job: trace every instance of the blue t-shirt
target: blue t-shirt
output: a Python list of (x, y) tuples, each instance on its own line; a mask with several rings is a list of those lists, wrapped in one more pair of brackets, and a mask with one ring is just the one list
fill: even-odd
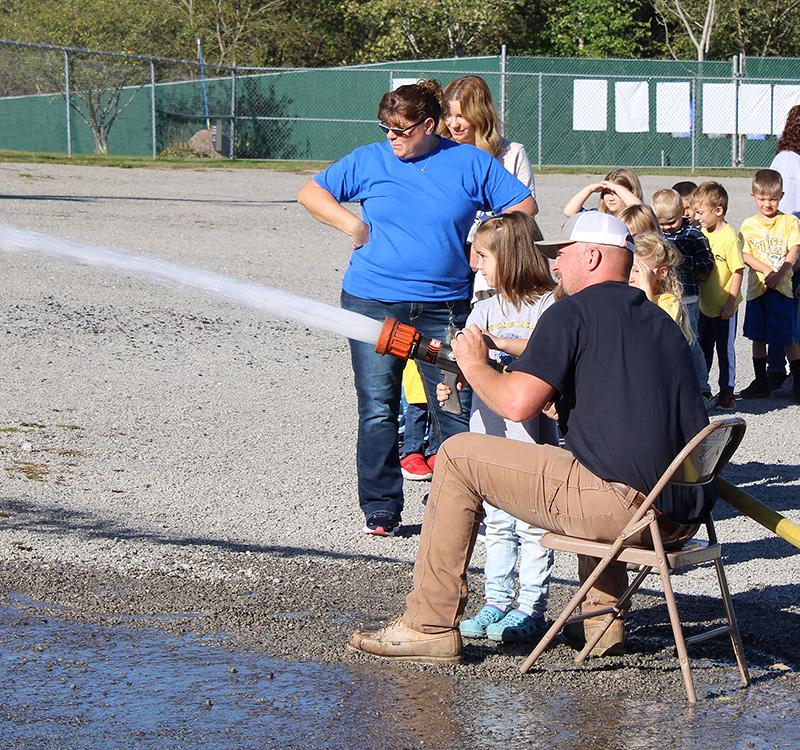
[(370, 228), (370, 240), (354, 251), (343, 281), (344, 290), (354, 296), (388, 302), (411, 301), (444, 301), (470, 298), (471, 290), (471, 273), (465, 249), (466, 238), (478, 210), (492, 210), (497, 214), (530, 196), (530, 190), (506, 170), (498, 160), (476, 147), (439, 139), (439, 144), (430, 152), (419, 158), (405, 161), (395, 155), (388, 140), (358, 148), (326, 169), (314, 179), (339, 201), (362, 201), (362, 218)]

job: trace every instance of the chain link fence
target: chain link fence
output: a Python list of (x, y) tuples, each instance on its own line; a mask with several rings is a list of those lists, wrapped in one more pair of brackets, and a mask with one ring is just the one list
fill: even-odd
[(200, 130), (211, 130), (215, 151), (228, 158), (335, 160), (358, 146), (383, 137), (375, 126), (378, 101), (385, 91), (421, 77), (436, 77), (444, 84), (468, 73), (483, 76), (492, 90), (508, 137), (524, 143), (535, 166), (726, 168), (768, 165), (789, 108), (800, 101), (800, 59), (740, 58), (727, 62), (530, 58), (505, 56), (389, 63), (326, 69), (254, 69), (0, 41), (0, 115), (5, 126), (0, 133), (0, 149), (26, 151), (152, 155), (185, 152), (187, 141)]

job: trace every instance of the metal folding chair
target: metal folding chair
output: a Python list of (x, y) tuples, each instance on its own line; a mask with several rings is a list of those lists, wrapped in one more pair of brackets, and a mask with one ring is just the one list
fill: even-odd
[[(721, 559), (721, 550), (710, 515), (706, 525), (709, 540), (691, 539), (675, 549), (664, 550), (653, 503), (667, 485), (692, 486), (709, 484), (729, 461), (742, 439), (746, 428), (745, 421), (740, 417), (729, 417), (711, 423), (697, 434), (678, 454), (621, 533), (613, 543), (604, 543), (552, 533), (545, 534), (541, 542), (546, 547), (590, 556), (602, 560), (576, 593), (520, 668), (523, 673), (527, 672), (567, 623), (605, 615), (602, 626), (597, 628), (574, 661), (582, 663), (614, 620), (621, 616), (634, 593), (655, 567), (660, 573), (679, 660), (689, 702), (695, 704), (697, 700), (686, 645), (728, 633), (731, 639), (743, 686), (749, 685), (749, 677), (742, 644)], [(712, 561), (716, 571), (727, 624), (684, 639), (682, 627), (670, 578), (670, 571)], [(614, 606), (585, 615), (573, 614), (599, 575), (613, 560), (640, 567), (632, 582)], [(648, 527), (653, 541), (653, 549), (626, 545), (626, 539)]]

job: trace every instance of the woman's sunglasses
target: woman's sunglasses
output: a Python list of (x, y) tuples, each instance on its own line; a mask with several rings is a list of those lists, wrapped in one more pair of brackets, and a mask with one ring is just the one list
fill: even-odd
[(379, 127), (387, 136), (390, 132), (399, 137), (409, 137), (409, 131), (426, 121), (422, 120), (404, 128), (400, 128), (390, 127), (382, 123), (379, 123)]

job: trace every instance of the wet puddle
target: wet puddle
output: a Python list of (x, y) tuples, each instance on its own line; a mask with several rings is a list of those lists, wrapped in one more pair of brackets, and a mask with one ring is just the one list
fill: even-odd
[(561, 700), (544, 699), (532, 683), (490, 683), (476, 679), (414, 673), (389, 665), (360, 662), (345, 666), (285, 662), (193, 637), (176, 638), (154, 630), (134, 630), (60, 621), (52, 608), (38, 606), (34, 612), (13, 606), (0, 607), (0, 713), (3, 748), (78, 750), (192, 748), (196, 750), (349, 749), (459, 748), (593, 750), (603, 748), (779, 748), (800, 749), (800, 709), (795, 695), (777, 677), (702, 703), (697, 708), (611, 697), (603, 701), (587, 701), (574, 684)]

